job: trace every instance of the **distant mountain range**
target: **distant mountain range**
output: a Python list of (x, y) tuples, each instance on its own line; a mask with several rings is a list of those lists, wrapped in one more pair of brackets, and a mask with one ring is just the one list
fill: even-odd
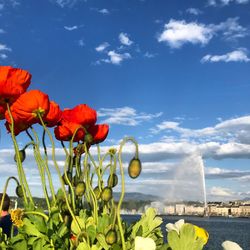
[[(138, 201), (153, 201), (160, 200), (160, 197), (158, 196), (147, 194), (145, 194), (137, 192), (131, 192), (129, 193), (125, 193), (124, 200), (125, 201), (133, 200)], [(112, 195), (114, 195), (114, 198), (116, 201), (119, 200), (120, 196), (121, 193), (117, 192), (116, 192)]]

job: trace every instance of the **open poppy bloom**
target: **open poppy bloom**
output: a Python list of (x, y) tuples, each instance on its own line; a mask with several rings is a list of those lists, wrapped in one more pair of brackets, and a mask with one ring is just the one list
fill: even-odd
[[(30, 127), (30, 125), (23, 121), (19, 122), (15, 123), (14, 121), (14, 133), (16, 137), (20, 132), (24, 131)], [(11, 131), (11, 124), (7, 122), (5, 122), (5, 126), (8, 132), (10, 133)]]
[[(12, 104), (10, 108), (14, 121), (18, 122), (20, 121), (24, 121), (28, 124), (31, 125), (35, 123), (39, 122), (39, 114), (41, 117), (46, 116), (49, 111), (49, 100), (48, 95), (38, 90), (30, 90), (30, 91), (23, 94)], [(10, 117), (8, 112), (6, 111), (5, 115), (6, 119), (10, 124), (11, 122)]]
[(44, 122), (46, 123), (47, 127), (53, 127), (57, 125), (61, 118), (62, 114), (62, 112), (58, 104), (53, 101), (50, 101), (50, 106), (49, 111), (45, 117), (43, 119)]
[(12, 68), (11, 66), (0, 66), (0, 103), (12, 103), (22, 94), (26, 91), (30, 84), (31, 80), (31, 74), (24, 70), (16, 68)]
[(85, 127), (86, 128), (95, 124), (97, 120), (97, 112), (93, 109), (88, 106), (89, 105), (83, 104), (79, 104), (81, 105), (78, 105), (72, 109), (65, 109), (63, 112), (63, 119), (79, 124)]
[(90, 144), (96, 144), (101, 142), (105, 140), (108, 134), (109, 130), (109, 126), (106, 124), (96, 124), (98, 125), (94, 125), (89, 128), (88, 131), (92, 136), (93, 138), (93, 142)]
[(56, 139), (62, 141), (70, 141), (72, 138), (75, 132), (76, 131), (77, 131), (74, 137), (73, 141), (75, 142), (79, 142), (79, 141), (84, 139), (85, 132), (81, 125), (71, 122), (65, 120), (61, 120), (59, 125), (56, 127), (55, 127), (54, 131)]
[(6, 117), (4, 115), (6, 110), (6, 106), (4, 104), (0, 104), (0, 120), (2, 120)]

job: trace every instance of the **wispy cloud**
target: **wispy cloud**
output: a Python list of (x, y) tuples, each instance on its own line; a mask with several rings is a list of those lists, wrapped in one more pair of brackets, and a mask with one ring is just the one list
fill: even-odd
[(106, 48), (110, 46), (108, 42), (105, 42), (101, 44), (94, 49), (98, 52), (102, 52), (105, 51)]
[(60, 7), (62, 8), (67, 7), (71, 8), (72, 7), (78, 3), (81, 2), (85, 2), (82, 0), (49, 0), (52, 2), (56, 4)]
[(2, 34), (6, 32), (2, 29), (0, 29), (0, 34)]
[(71, 31), (79, 29), (78, 28), (78, 26), (76, 25), (72, 26), (64, 26), (64, 29), (68, 30), (66, 31)]
[(149, 58), (153, 58), (157, 56), (157, 54), (148, 52), (147, 51), (144, 55), (144, 57)]
[(239, 17), (235, 17), (233, 18), (229, 18), (225, 21), (218, 24), (213, 24), (209, 25), (214, 32), (216, 33), (221, 32), (223, 39), (230, 41), (235, 41), (239, 38), (242, 38), (247, 36), (248, 34), (249, 36), (249, 30), (239, 24)]
[(99, 10), (98, 11), (98, 12), (104, 15), (106, 15), (110, 14), (110, 11), (108, 9), (104, 8)]
[(209, 62), (249, 62), (250, 60), (250, 59), (247, 54), (247, 50), (245, 49), (237, 49), (237, 50), (227, 53), (223, 55), (211, 55), (209, 54), (203, 57), (201, 60), (202, 63)]
[(230, 4), (230, 3), (241, 4), (246, 4), (250, 1), (248, 0), (208, 0), (207, 4), (209, 5), (207, 6), (215, 6), (213, 7), (220, 6), (226, 6)]
[(79, 39), (81, 40), (78, 40), (78, 44), (80, 47), (84, 47), (85, 45), (85, 43), (83, 39)]
[(119, 39), (121, 43), (122, 44), (128, 46), (132, 45), (133, 43), (132, 39), (131, 41), (128, 34), (126, 33), (120, 33), (119, 35)]
[(203, 13), (200, 9), (194, 8), (189, 8), (185, 11), (188, 13), (193, 15), (197, 15), (195, 16), (202, 14)]
[(0, 11), (4, 9), (4, 4), (2, 3), (0, 3)]
[(137, 112), (134, 108), (128, 107), (124, 107), (120, 108), (103, 108), (98, 111), (98, 116), (101, 118), (103, 123), (114, 124), (116, 124), (128, 126), (136, 126), (140, 124), (145, 121), (149, 121), (162, 115), (162, 113), (150, 114), (141, 112)]
[(172, 19), (166, 24), (165, 24), (163, 32), (158, 36), (158, 42), (164, 42), (168, 44), (171, 48), (178, 48), (182, 47), (185, 43), (200, 44), (204, 45), (208, 43), (213, 36), (213, 30), (209, 27), (203, 24), (198, 23), (196, 22), (192, 22), (188, 23), (184, 20), (176, 20)]

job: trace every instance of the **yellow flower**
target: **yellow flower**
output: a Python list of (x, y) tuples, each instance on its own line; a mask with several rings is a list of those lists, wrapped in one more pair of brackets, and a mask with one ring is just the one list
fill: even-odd
[(209, 236), (208, 232), (204, 229), (195, 225), (194, 224), (195, 232), (196, 236), (202, 239), (204, 243), (204, 245), (207, 243)]
[(10, 215), (11, 213), (11, 219), (14, 225), (18, 227), (22, 227), (24, 224), (22, 218), (24, 214), (23, 210), (19, 208), (16, 209), (12, 210), (11, 209)]

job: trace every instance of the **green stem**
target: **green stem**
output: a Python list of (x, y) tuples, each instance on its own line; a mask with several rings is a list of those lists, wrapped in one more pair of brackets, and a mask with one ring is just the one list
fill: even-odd
[(47, 221), (49, 220), (49, 218), (46, 214), (36, 211), (25, 211), (24, 214), (29, 215), (30, 214), (34, 215), (38, 215), (42, 217)]
[(8, 179), (6, 181), (4, 188), (2, 197), (0, 205), (0, 216), (1, 214), (3, 205), (5, 196), (6, 194), (7, 188), (10, 180), (12, 179), (16, 182), (17, 186), (19, 186), (19, 182), (16, 177), (12, 176), (10, 177), (8, 177)]
[(136, 147), (136, 152), (135, 152), (137, 159), (138, 157), (138, 145), (134, 138), (130, 137), (125, 137), (127, 138), (124, 138), (120, 145), (118, 156), (120, 168), (120, 172), (122, 181), (121, 186), (121, 194), (117, 207), (117, 218), (118, 226), (122, 243), (122, 249), (125, 250), (126, 250), (126, 246), (124, 236), (124, 234), (121, 221), (121, 217), (120, 212), (122, 203), (124, 198), (125, 192), (125, 179), (123, 165), (121, 157), (122, 153), (122, 149), (125, 144), (129, 141), (131, 141)]
[(7, 107), (8, 113), (10, 117), (11, 123), (10, 129), (11, 131), (11, 135), (14, 146), (16, 156), (17, 164), (18, 175), (21, 183), (22, 190), (24, 197), (24, 202), (26, 206), (28, 204), (26, 190), (26, 188), (30, 196), (29, 198), (33, 205), (34, 203), (29, 189), (25, 175), (22, 168), (22, 163), (20, 157), (18, 145), (16, 139), (14, 132), (14, 121), (10, 108), (9, 104), (7, 102)]
[(90, 192), (90, 196), (92, 200), (93, 208), (93, 214), (94, 220), (97, 226), (98, 221), (98, 217), (97, 204), (97, 199), (92, 187), (92, 184), (91, 186), (89, 175), (90, 169), (88, 169), (88, 151), (86, 143), (84, 143), (85, 153), (85, 159), (84, 164), (87, 170), (86, 173), (86, 184), (88, 188), (88, 189)]
[(52, 136), (50, 132), (47, 128), (43, 121), (41, 116), (39, 112), (38, 115), (38, 116), (40, 120), (43, 127), (48, 135), (52, 145), (52, 158), (55, 167), (61, 184), (62, 190), (64, 194), (67, 207), (74, 221), (77, 226), (77, 227), (81, 232), (81, 228), (70, 206), (66, 190), (64, 184), (59, 167), (56, 160), (55, 155), (55, 144)]
[(46, 183), (45, 179), (44, 166), (43, 168), (44, 163), (39, 150), (39, 140), (37, 135), (34, 129), (32, 127), (32, 130), (36, 140), (36, 144), (34, 146), (34, 156), (37, 163), (38, 168), (40, 175), (42, 183), (42, 186), (43, 190), (47, 205), (49, 213), (51, 212), (50, 202), (49, 199)]

